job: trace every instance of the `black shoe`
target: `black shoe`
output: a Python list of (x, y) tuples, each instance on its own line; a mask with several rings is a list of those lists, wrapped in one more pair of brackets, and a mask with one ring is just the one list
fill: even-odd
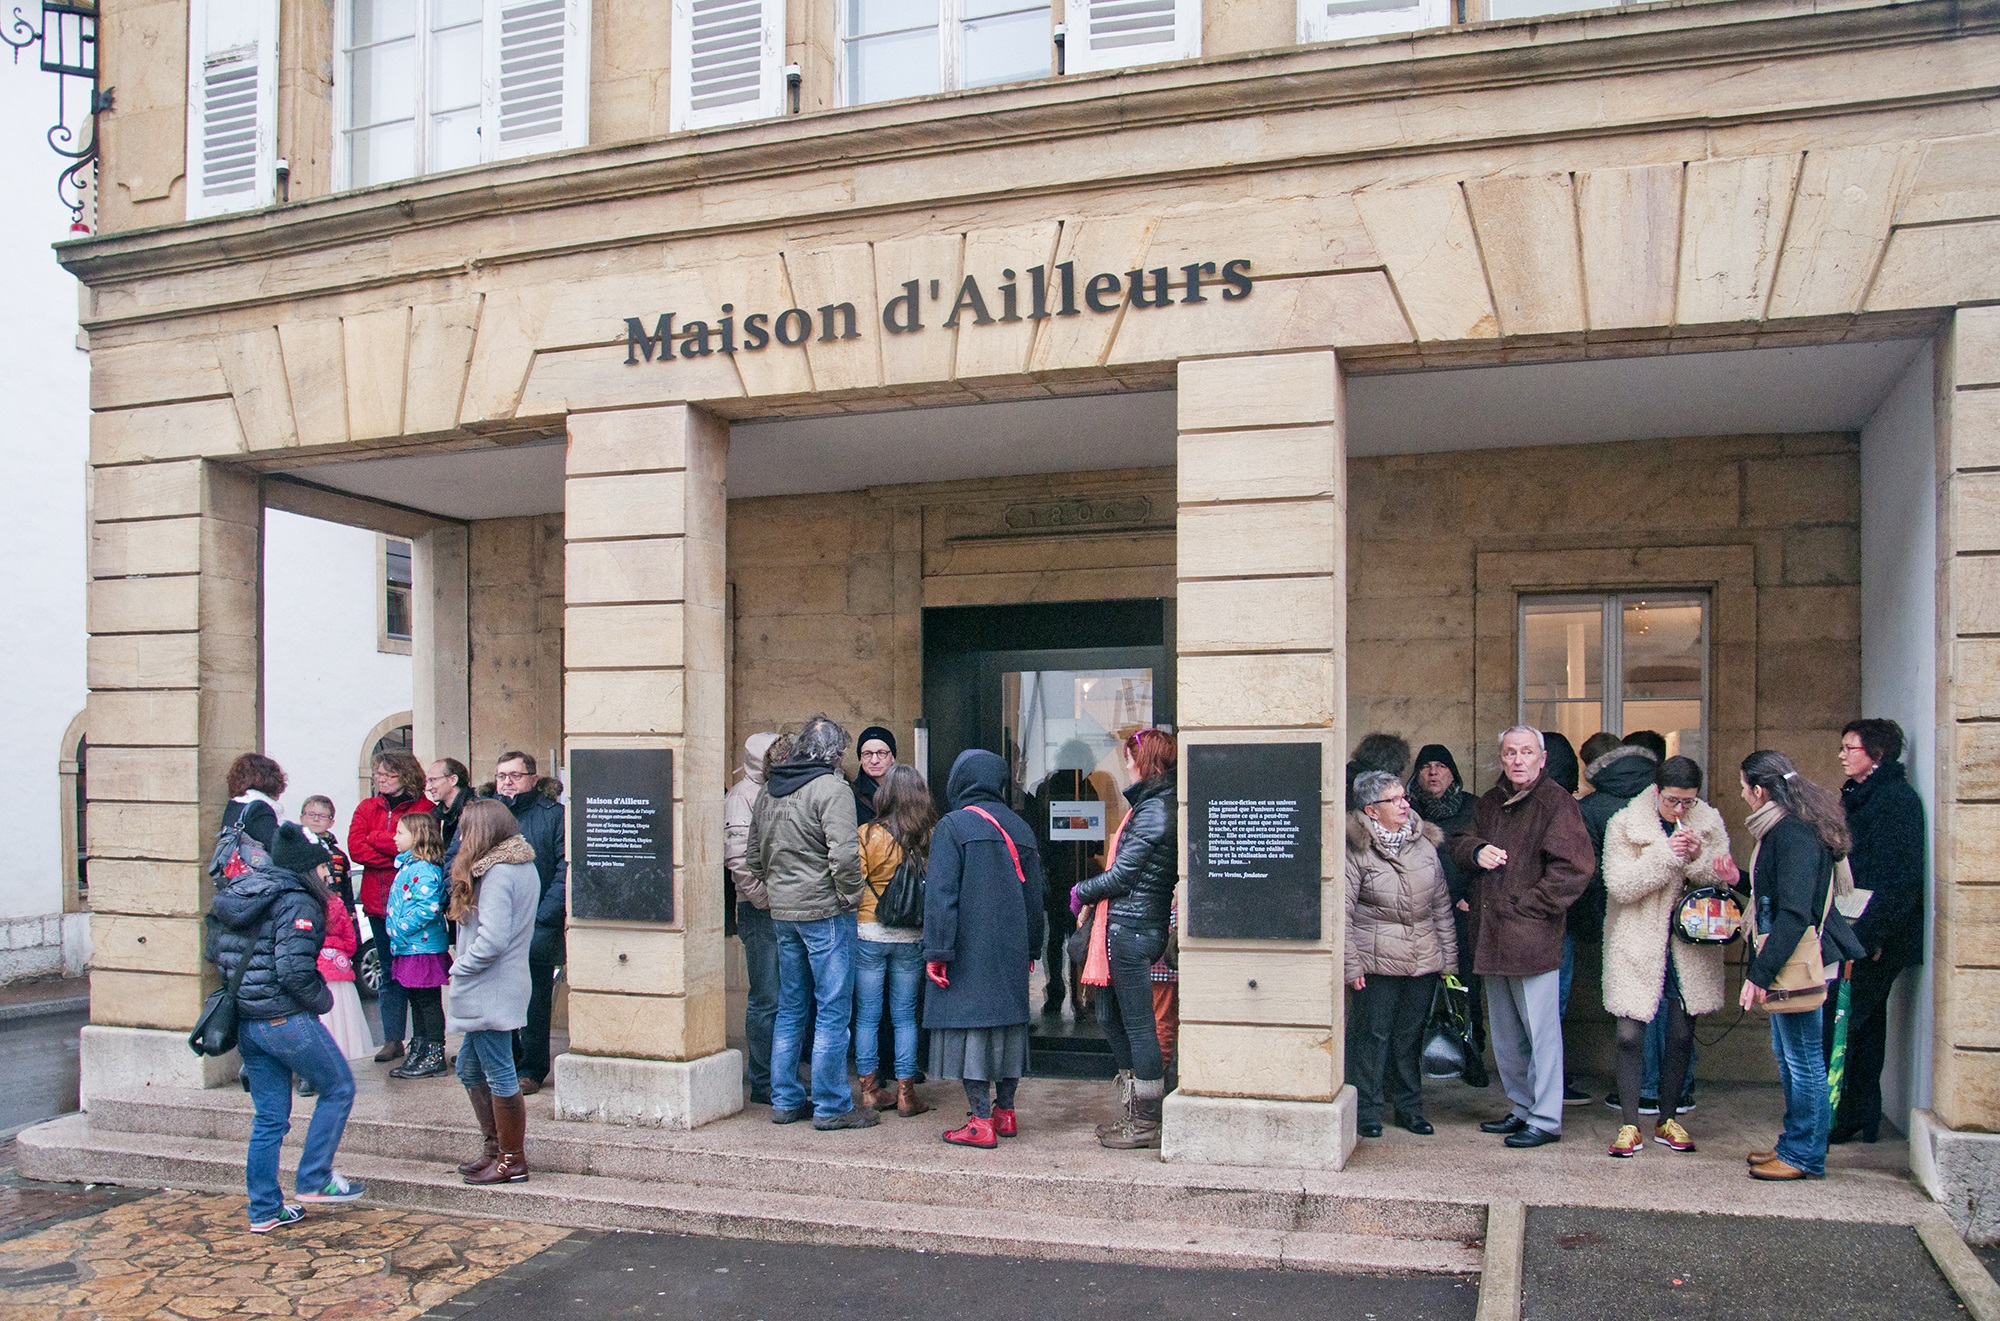
[(1383, 1125), (1379, 1122), (1363, 1122), (1357, 1124), (1357, 1133), (1360, 1138), (1380, 1138), (1383, 1133)]
[(1397, 1121), (1399, 1126), (1411, 1133), (1422, 1136), (1432, 1136), (1435, 1132), (1434, 1126), (1423, 1115), (1401, 1116)]
[(1532, 1126), (1524, 1125), (1519, 1131), (1509, 1134), (1504, 1140), (1504, 1145), (1510, 1148), (1521, 1149), (1532, 1148), (1555, 1143), (1561, 1140), (1560, 1135), (1548, 1132)]
[(770, 1121), (775, 1124), (790, 1124), (810, 1118), (813, 1114), (810, 1105), (789, 1109), (775, 1107), (771, 1110)]
[(1696, 1108), (1696, 1099), (1691, 1095), (1678, 1104), (1676, 1114), (1685, 1114), (1692, 1113)]
[(771, 1102), (770, 1092), (766, 1089), (750, 1088), (748, 1096), (749, 1104), (769, 1106)]
[(1842, 1145), (1858, 1140), (1867, 1144), (1875, 1144), (1879, 1139), (1879, 1126), (1869, 1126), (1857, 1124), (1844, 1124), (1831, 1129), (1827, 1140), (1833, 1145)]
[(1604, 1104), (1609, 1108), (1616, 1110), (1622, 1109), (1620, 1093), (1614, 1088), (1604, 1097)]
[(1639, 1101), (1638, 1113), (1642, 1115), (1654, 1116), (1659, 1114), (1659, 1102), (1657, 1097), (1649, 1097), (1642, 1094)]
[(1498, 1135), (1515, 1134), (1527, 1128), (1526, 1121), (1515, 1115), (1510, 1113), (1499, 1118), (1481, 1123), (1478, 1128), (1484, 1133)]
[(1565, 1083), (1562, 1105), (1567, 1106), (1588, 1105), (1594, 1098), (1589, 1094)]
[(1470, 1087), (1483, 1089), (1490, 1086), (1491, 1081), (1489, 1073), (1482, 1062), (1476, 1060), (1467, 1064), (1461, 1076), (1463, 1082)]
[(302, 1077), (296, 1080), (295, 1092), (299, 1097), (308, 1098), (316, 1095), (316, 1089), (310, 1081)]
[(845, 1114), (829, 1118), (814, 1117), (811, 1124), (816, 1131), (829, 1131), (875, 1127), (879, 1122), (879, 1115), (873, 1107), (855, 1107)]

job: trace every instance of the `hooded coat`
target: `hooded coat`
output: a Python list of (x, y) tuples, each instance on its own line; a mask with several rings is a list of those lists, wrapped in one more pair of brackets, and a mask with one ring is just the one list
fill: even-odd
[(1606, 830), (1611, 819), (1652, 786), (1659, 767), (1659, 757), (1650, 749), (1635, 745), (1621, 745), (1593, 760), (1585, 772), (1594, 790), (1578, 802), (1595, 851), (1596, 869), (1583, 898), (1571, 910), (1568, 927), (1587, 940), (1598, 940), (1604, 926), (1607, 901), (1605, 890), (1604, 857)]
[(1362, 976), (1414, 977), (1457, 969), (1458, 953), (1453, 907), (1438, 849), (1444, 837), (1435, 825), (1421, 822), (1417, 837), (1392, 856), (1384, 850), (1374, 834), (1364, 813), (1348, 814), (1345, 872), (1347, 929), (1345, 949), (1345, 979), (1350, 983)]
[(764, 887), (772, 919), (803, 923), (858, 911), (863, 884), (852, 790), (833, 765), (814, 762), (786, 762), (769, 769), (767, 783), (754, 805), (746, 851), (746, 867)]
[(1615, 1016), (1650, 1023), (1661, 999), (1670, 949), (1684, 1004), (1691, 1016), (1715, 1012), (1724, 1007), (1724, 946), (1694, 944), (1671, 937), (1674, 910), (1687, 889), (1716, 884), (1715, 863), (1730, 852), (1726, 826), (1719, 812), (1706, 802), (1694, 802), (1676, 833), (1693, 832), (1702, 842), (1695, 859), (1683, 862), (1673, 851), (1659, 811), (1659, 791), (1650, 785), (1609, 821), (1602, 850), (1604, 879), (1608, 901), (1604, 930), (1603, 984), (1605, 1009)]
[[(1034, 830), (1005, 803), (1007, 764), (994, 753), (974, 749), (959, 755), (948, 777), (947, 794), (951, 807), (934, 830), (926, 873), (924, 960), (947, 964), (948, 987), (927, 986), (924, 998), (925, 1028), (964, 1029), (1005, 1027), (1030, 1023), (1029, 984), (1032, 962), (1044, 943), (1045, 919), (1041, 863)], [(979, 815), (964, 808), (977, 805), (999, 822), (1000, 830)], [(1001, 831), (1014, 843), (1011, 854)]]
[(267, 862), (217, 888), (211, 908), (209, 956), (227, 981), (243, 966), (237, 997), (240, 1018), (267, 1021), (299, 1014), (320, 1015), (332, 1009), (332, 995), (317, 965), (326, 930), (326, 907), (312, 886), (298, 874)]
[(724, 807), (724, 855), (725, 867), (739, 900), (747, 901), (760, 909), (769, 909), (769, 900), (763, 885), (746, 866), (750, 831), (755, 804), (764, 787), (766, 779), (765, 754), (778, 737), (774, 732), (759, 732), (745, 740), (741, 779), (726, 792)]
[[(1482, 976), (1527, 977), (1555, 971), (1560, 965), (1566, 914), (1588, 885), (1596, 863), (1589, 836), (1574, 797), (1544, 774), (1525, 790), (1517, 791), (1504, 779), (1476, 801), (1472, 825), (1448, 842), (1456, 863), (1478, 873), (1473, 888), (1471, 932), (1475, 949), (1474, 972)], [(1508, 861), (1499, 871), (1480, 870), (1476, 855), (1489, 844), (1508, 852)]]
[(521, 836), (512, 836), (474, 863), (475, 883), (472, 908), (459, 921), (459, 954), (451, 969), (447, 1009), (448, 1028), (453, 1031), (514, 1031), (525, 1027), (531, 991), (530, 962), (540, 881), (533, 850)]

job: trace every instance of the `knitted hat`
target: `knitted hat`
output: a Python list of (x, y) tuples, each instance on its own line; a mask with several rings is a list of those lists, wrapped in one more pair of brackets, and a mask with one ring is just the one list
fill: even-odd
[(1445, 745), (1431, 744), (1423, 747), (1414, 759), (1413, 765), (1412, 778), (1431, 763), (1440, 763), (1446, 766), (1451, 772), (1454, 782), (1463, 785), (1463, 779), (1452, 753)]
[(272, 860), (278, 867), (297, 873), (309, 873), (329, 859), (330, 854), (297, 823), (287, 822), (280, 826), (271, 851)]
[(878, 740), (886, 744), (893, 758), (900, 756), (895, 736), (890, 730), (878, 725), (871, 725), (862, 731), (855, 743), (857, 752), (869, 742)]

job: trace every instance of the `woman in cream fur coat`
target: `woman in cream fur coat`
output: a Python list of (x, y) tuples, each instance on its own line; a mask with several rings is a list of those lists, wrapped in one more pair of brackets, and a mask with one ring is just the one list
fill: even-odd
[(1656, 1011), (1669, 1014), (1655, 1140), (1673, 1151), (1693, 1151), (1695, 1145), (1674, 1116), (1691, 1051), (1695, 1017), (1722, 1008), (1725, 990), (1722, 946), (1696, 945), (1673, 937), (1670, 929), (1677, 904), (1687, 890), (1735, 877), (1725, 824), (1717, 810), (1700, 799), (1702, 770), (1692, 759), (1674, 756), (1661, 765), (1654, 783), (1613, 817), (1606, 830), (1603, 867), (1608, 903), (1604, 934), (1604, 1004), (1617, 1018), (1617, 1075), (1624, 1122), (1608, 1154), (1628, 1158), (1644, 1150), (1637, 1117), (1646, 1029)]

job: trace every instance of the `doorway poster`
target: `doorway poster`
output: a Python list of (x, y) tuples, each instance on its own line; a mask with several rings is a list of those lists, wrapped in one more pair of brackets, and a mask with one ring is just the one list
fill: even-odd
[(1049, 808), (1049, 836), (1050, 840), (1102, 841), (1106, 838), (1105, 805), (1100, 801), (1055, 800), (1051, 802)]

